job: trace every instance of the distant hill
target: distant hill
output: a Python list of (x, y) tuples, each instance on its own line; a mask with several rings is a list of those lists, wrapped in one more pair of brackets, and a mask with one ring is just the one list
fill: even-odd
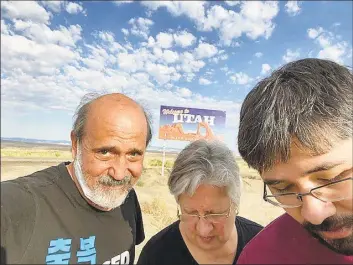
[(1, 137), (1, 142), (5, 141), (18, 142), (31, 143), (48, 144), (52, 144), (67, 145), (71, 145), (71, 143), (70, 141), (62, 140), (44, 140), (38, 139), (20, 138), (11, 138)]

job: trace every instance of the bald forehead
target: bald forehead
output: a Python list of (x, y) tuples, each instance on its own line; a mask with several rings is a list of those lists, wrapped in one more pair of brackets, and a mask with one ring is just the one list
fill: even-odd
[(97, 99), (90, 104), (87, 114), (86, 126), (90, 127), (90, 128), (98, 126), (100, 127), (107, 123), (110, 124), (114, 124), (119, 127), (125, 124), (125, 125), (132, 124), (128, 127), (134, 127), (135, 130), (140, 131), (144, 131), (147, 127), (147, 121), (143, 109), (132, 99), (121, 94), (116, 93), (103, 96)]
[(93, 101), (90, 105), (90, 109), (93, 109), (97, 107), (99, 108), (102, 107), (109, 105), (109, 107), (126, 107), (136, 108), (141, 110), (142, 112), (141, 108), (135, 101), (128, 97), (124, 95), (118, 93), (114, 93), (114, 94), (105, 95), (100, 97)]

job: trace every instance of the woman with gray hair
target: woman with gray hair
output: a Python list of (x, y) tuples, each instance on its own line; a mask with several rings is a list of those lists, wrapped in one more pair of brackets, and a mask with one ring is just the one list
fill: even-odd
[(178, 214), (179, 220), (165, 228), (150, 239), (144, 247), (139, 257), (138, 264), (235, 264), (244, 246), (262, 229), (260, 225), (237, 215), (239, 206), (241, 191), (241, 181), (237, 164), (231, 150), (223, 142), (198, 140), (193, 142), (180, 152), (175, 162), (168, 181), (170, 192), (174, 195), (178, 205)]

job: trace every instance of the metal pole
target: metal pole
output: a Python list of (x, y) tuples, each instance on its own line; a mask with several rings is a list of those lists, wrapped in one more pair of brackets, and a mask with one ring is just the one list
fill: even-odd
[(162, 177), (164, 177), (164, 173), (165, 161), (165, 155), (166, 139), (166, 133), (163, 141), (163, 151), (162, 166)]

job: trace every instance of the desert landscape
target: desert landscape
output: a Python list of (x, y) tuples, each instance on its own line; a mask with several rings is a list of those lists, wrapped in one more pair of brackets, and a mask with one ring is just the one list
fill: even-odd
[[(140, 252), (145, 243), (155, 234), (163, 228), (176, 220), (176, 205), (174, 197), (170, 195), (167, 185), (167, 180), (177, 154), (167, 153), (166, 156), (165, 175), (163, 178), (161, 173), (162, 157), (162, 153), (154, 152), (147, 152), (144, 163), (144, 171), (135, 188), (142, 209), (146, 238), (143, 243), (137, 246), (135, 262), (137, 260)], [(56, 165), (64, 161), (72, 161), (70, 146), (64, 145), (38, 144), (10, 141), (1, 141), (1, 181), (5, 181), (26, 175), (50, 166)], [(278, 216), (283, 213), (282, 209), (273, 206), (267, 203), (262, 200), (263, 184), (255, 170), (250, 169), (247, 165), (241, 158), (236, 158), (238, 163), (243, 181), (243, 188), (239, 215), (250, 219), (263, 225), (266, 225)]]

